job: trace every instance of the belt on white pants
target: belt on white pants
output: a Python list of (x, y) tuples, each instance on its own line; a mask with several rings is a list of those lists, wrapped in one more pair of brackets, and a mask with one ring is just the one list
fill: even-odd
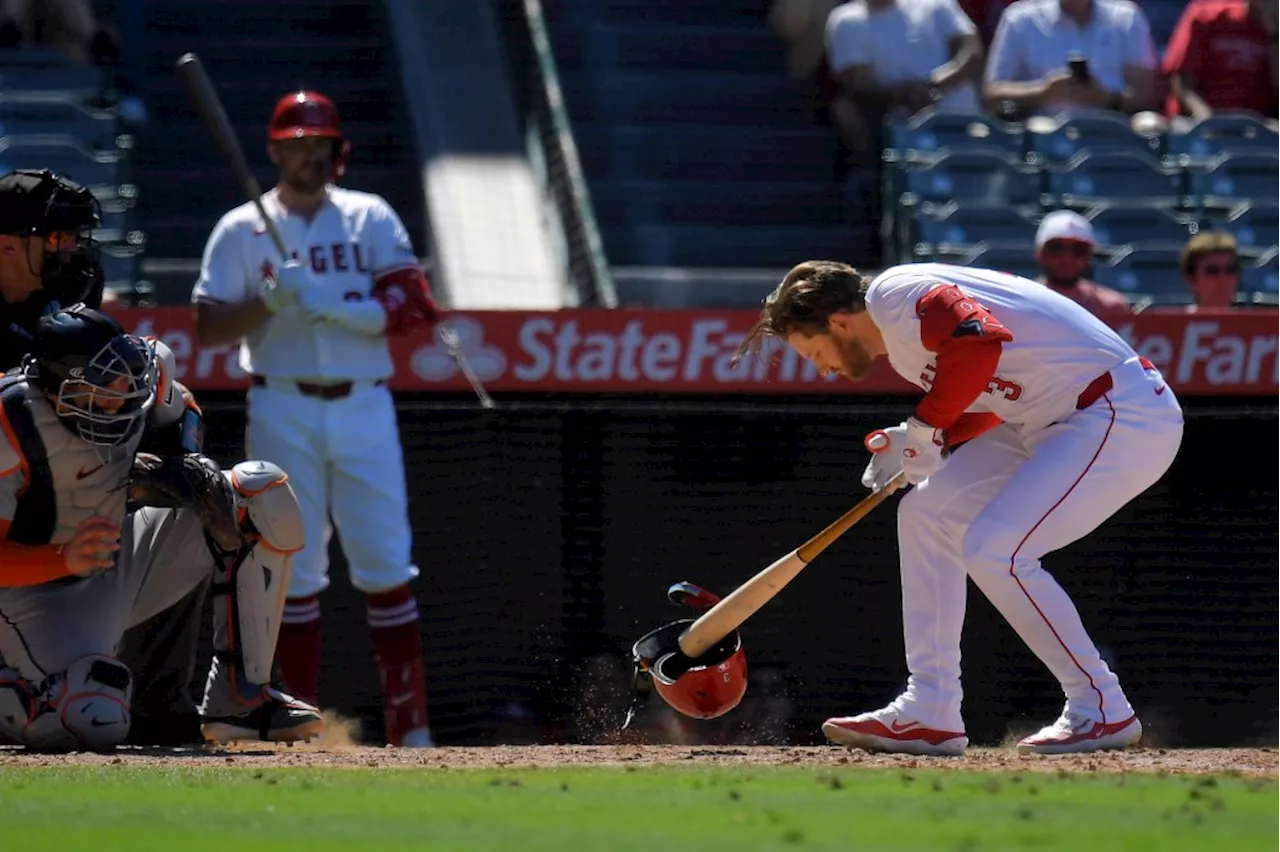
[(285, 379), (270, 378), (255, 374), (251, 376), (251, 383), (255, 386), (277, 389), (287, 388), (306, 396), (329, 400), (345, 398), (360, 386), (381, 386), (386, 384), (386, 380), (380, 379), (370, 382), (366, 380), (348, 380), (331, 383), (322, 383)]

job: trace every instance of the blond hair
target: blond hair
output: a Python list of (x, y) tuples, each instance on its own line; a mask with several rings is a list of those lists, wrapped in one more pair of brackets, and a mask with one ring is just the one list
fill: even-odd
[(1224, 231), (1204, 231), (1195, 235), (1184, 245), (1180, 256), (1179, 267), (1184, 277), (1189, 278), (1193, 276), (1201, 258), (1207, 255), (1222, 252), (1230, 252), (1234, 254), (1238, 252), (1238, 243), (1233, 235)]

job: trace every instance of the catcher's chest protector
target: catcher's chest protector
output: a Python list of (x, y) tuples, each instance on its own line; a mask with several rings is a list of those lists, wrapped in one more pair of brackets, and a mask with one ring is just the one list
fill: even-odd
[(0, 471), (23, 465), (27, 485), (18, 498), (16, 512), (7, 538), (26, 544), (60, 544), (70, 540), (78, 524), (95, 513), (122, 525), (126, 514), (127, 484), (141, 433), (114, 448), (105, 462), (100, 448), (85, 441), (62, 424), (44, 394), (23, 379), (9, 379), (0, 384), (0, 402), (19, 446), (0, 440)]

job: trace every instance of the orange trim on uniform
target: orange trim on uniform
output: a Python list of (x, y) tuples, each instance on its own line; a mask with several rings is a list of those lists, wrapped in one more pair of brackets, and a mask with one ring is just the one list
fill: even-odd
[(231, 478), (233, 486), (238, 492), (246, 496), (256, 496), (265, 492), (270, 489), (284, 484), (288, 482), (288, 475), (282, 472), (281, 476), (271, 482), (262, 488), (255, 491), (250, 491), (241, 487), (235, 470), (233, 469), (231, 473)]
[[(64, 559), (61, 545), (27, 545), (0, 539), (0, 588), (6, 588), (34, 586), (71, 576)], [(4, 531), (6, 536), (10, 522), (4, 521)]]
[[(273, 488), (285, 485), (288, 481), (288, 475), (282, 472), (280, 477), (272, 481), (262, 488), (255, 491), (248, 491), (240, 485), (235, 469), (230, 472), (233, 488), (241, 495), (251, 497), (259, 495)], [(270, 552), (287, 555), (301, 551), (305, 547), (305, 543), (296, 548), (287, 549), (275, 547), (260, 535), (246, 536), (246, 540), (259, 544)], [(238, 519), (242, 524), (247, 513), (242, 505), (238, 512)]]
[(0, 405), (0, 429), (18, 456), (19, 461), (15, 466), (0, 473), (0, 477), (10, 476), (15, 470), (21, 469), (24, 479), (23, 487), (18, 492), (19, 497), (26, 490), (27, 484), (30, 480), (29, 464), (21, 445), (3, 407)]

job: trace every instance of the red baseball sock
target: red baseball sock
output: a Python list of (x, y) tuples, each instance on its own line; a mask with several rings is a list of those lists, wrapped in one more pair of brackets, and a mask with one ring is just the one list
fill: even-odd
[(384, 718), (387, 740), (391, 745), (400, 745), (405, 733), (427, 726), (426, 694), (419, 614), (415, 598), (409, 587), (405, 585), (388, 591), (367, 594), (368, 617), (375, 651), (375, 658), (383, 696)]
[(293, 696), (313, 705), (317, 703), (321, 661), (321, 612), (318, 595), (286, 599), (280, 632), (276, 648), (276, 663), (282, 679), (284, 690)]

